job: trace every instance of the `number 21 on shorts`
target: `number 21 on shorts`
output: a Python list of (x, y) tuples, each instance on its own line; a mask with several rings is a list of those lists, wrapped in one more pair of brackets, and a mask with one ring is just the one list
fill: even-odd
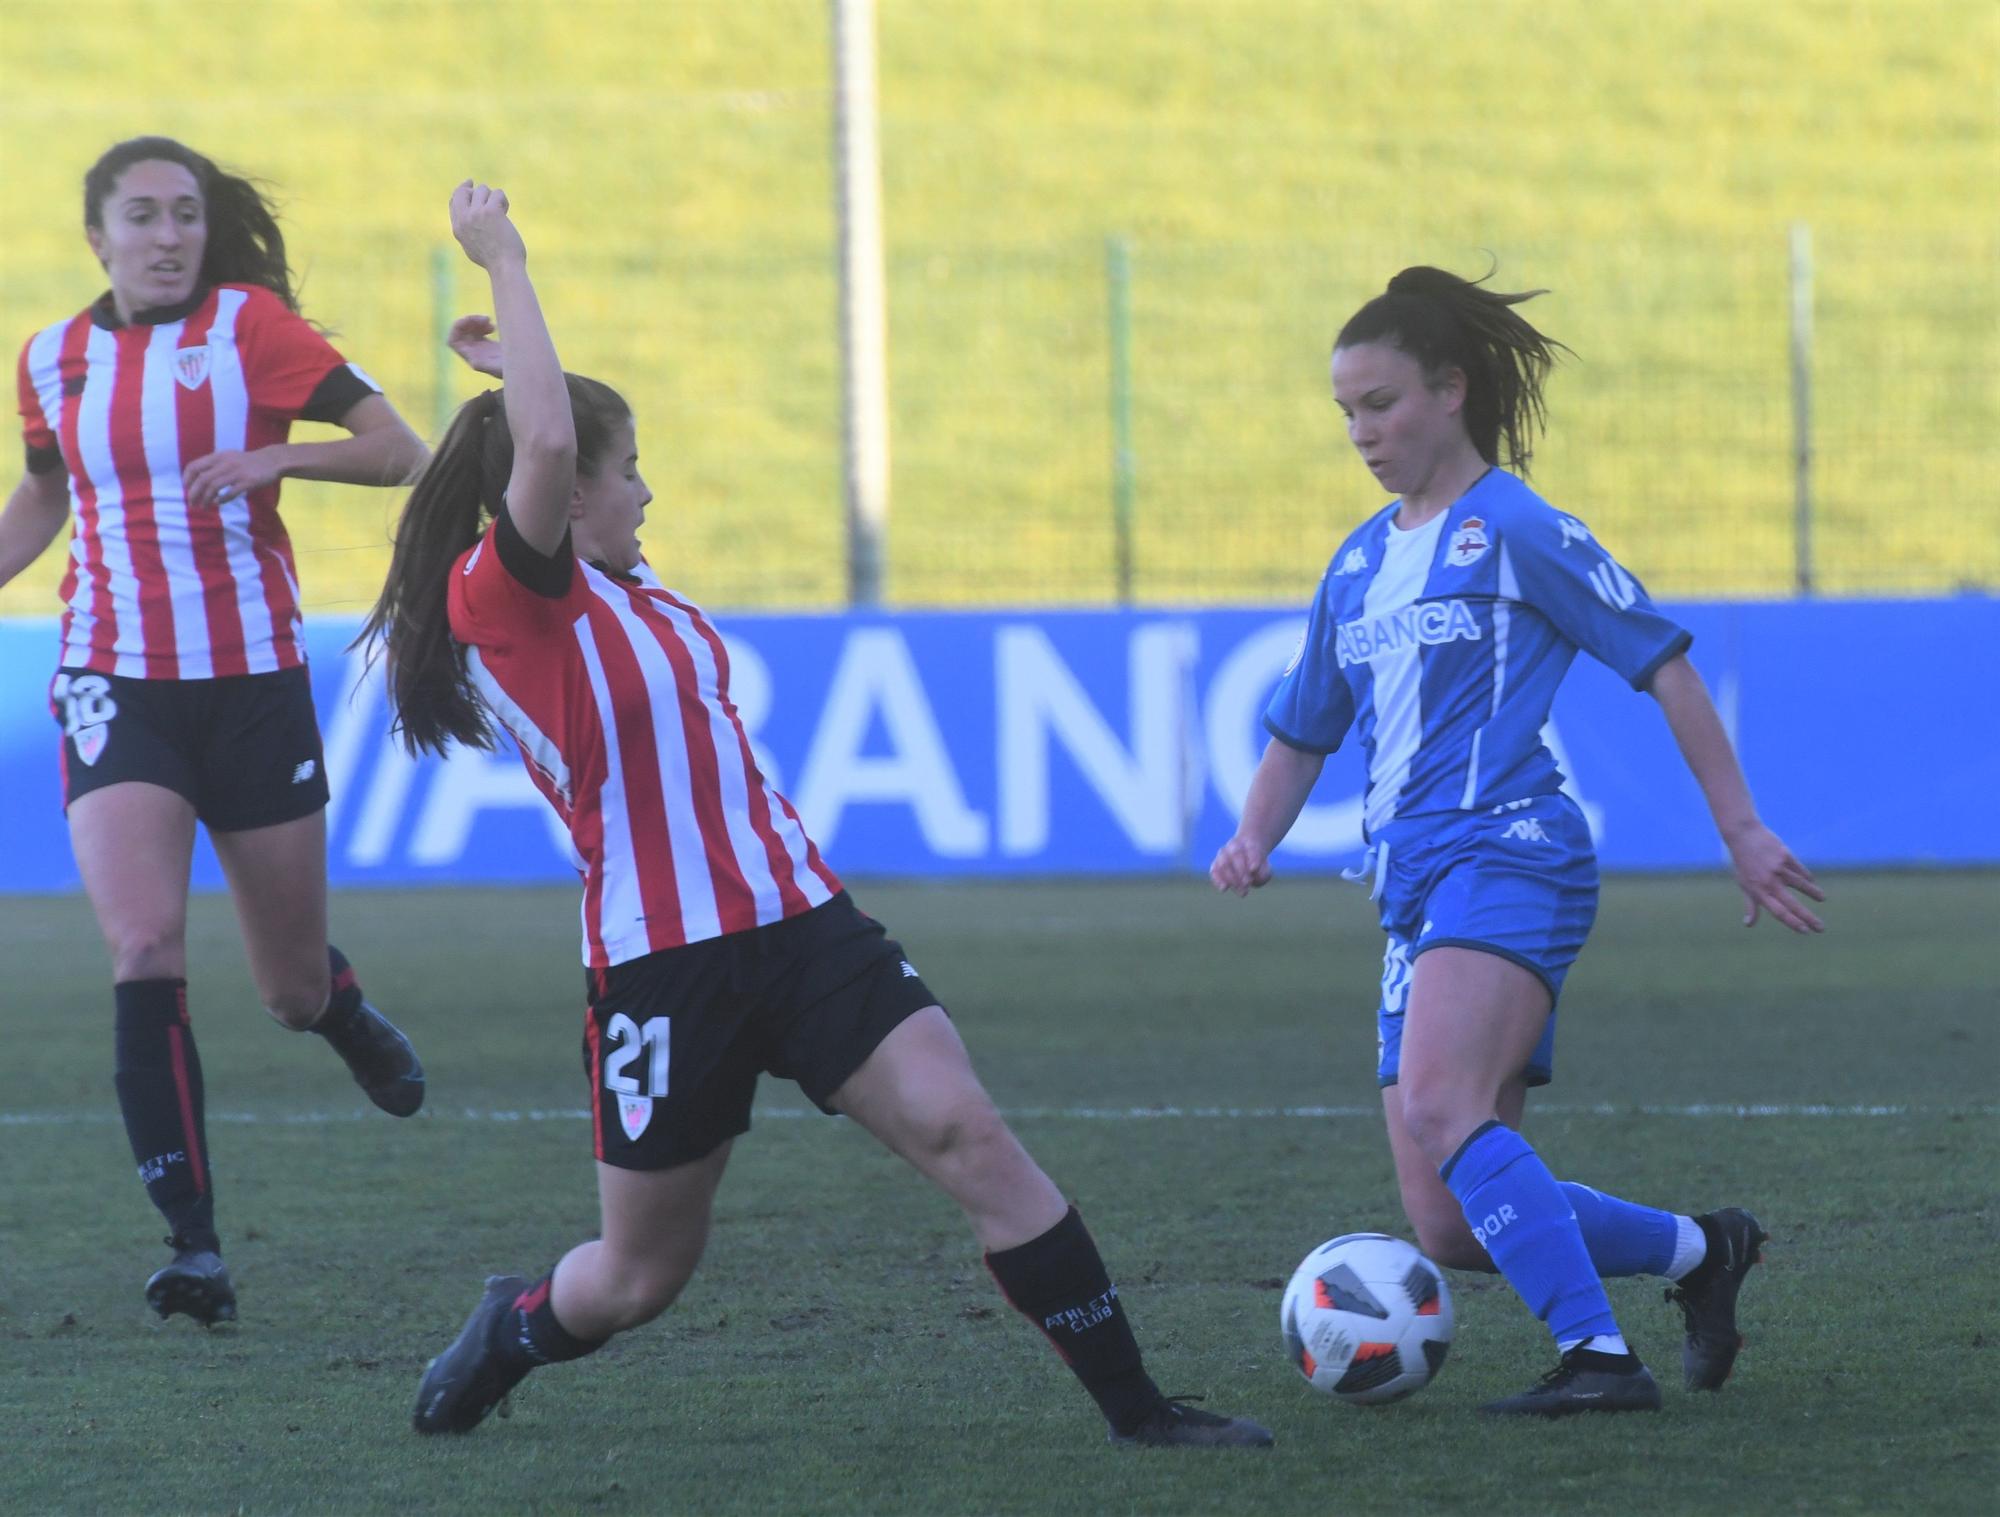
[[(668, 1094), (670, 1047), (670, 1017), (651, 1017), (642, 1026), (622, 1012), (612, 1016), (606, 1026), (607, 1047), (603, 1060), (603, 1087), (616, 1098), (621, 1127), (629, 1141), (636, 1141), (650, 1122), (654, 1101)], [(634, 1064), (641, 1064), (637, 1075), (632, 1072)]]

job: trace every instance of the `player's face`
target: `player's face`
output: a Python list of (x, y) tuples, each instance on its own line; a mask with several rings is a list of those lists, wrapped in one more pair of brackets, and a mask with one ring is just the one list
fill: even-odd
[(127, 319), (135, 312), (186, 301), (197, 283), (208, 233), (203, 200), (194, 173), (176, 162), (148, 160), (132, 164), (118, 179), (100, 208), (101, 225), (85, 229), (92, 249), (108, 273), (115, 302)]
[(1421, 367), (1413, 357), (1389, 343), (1365, 342), (1335, 350), (1332, 367), (1334, 397), (1346, 419), (1350, 439), (1382, 487), (1400, 496), (1423, 490), (1445, 459), (1464, 446), (1465, 432), (1462, 416), (1464, 380), (1458, 369), (1449, 370), (1442, 384), (1427, 384)]
[(637, 534), (653, 496), (639, 473), (635, 423), (629, 417), (614, 432), (595, 473), (578, 473), (576, 484), (582, 509), (576, 528), (575, 542), (580, 555), (626, 573), (637, 567), (642, 556)]

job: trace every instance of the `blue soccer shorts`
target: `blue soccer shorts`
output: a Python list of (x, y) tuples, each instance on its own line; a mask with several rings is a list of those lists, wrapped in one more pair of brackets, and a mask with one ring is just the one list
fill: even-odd
[(1477, 812), (1413, 817), (1390, 822), (1373, 841), (1379, 919), (1387, 937), (1378, 1018), (1378, 1086), (1397, 1083), (1404, 1021), (1415, 960), (1428, 950), (1449, 945), (1497, 954), (1529, 970), (1547, 986), (1552, 1004), (1546, 1027), (1523, 1072), (1529, 1086), (1548, 1084), (1552, 1076), (1557, 1004), (1566, 974), (1582, 949), (1596, 911), (1599, 881), (1588, 825), (1575, 802), (1556, 793)]

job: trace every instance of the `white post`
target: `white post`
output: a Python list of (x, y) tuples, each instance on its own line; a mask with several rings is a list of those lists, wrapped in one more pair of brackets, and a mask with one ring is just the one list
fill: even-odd
[(1790, 233), (1790, 289), (1791, 325), (1790, 358), (1793, 419), (1795, 565), (1795, 593), (1807, 596), (1814, 591), (1813, 510), (1811, 483), (1812, 447), (1811, 378), (1813, 343), (1814, 281), (1810, 227), (1803, 222), (1793, 224)]
[(843, 407), (844, 488), (848, 531), (848, 585), (851, 604), (872, 607), (882, 600), (889, 504), (889, 463), (885, 285), (876, 76), (875, 0), (831, 0), (835, 86), (835, 137)]

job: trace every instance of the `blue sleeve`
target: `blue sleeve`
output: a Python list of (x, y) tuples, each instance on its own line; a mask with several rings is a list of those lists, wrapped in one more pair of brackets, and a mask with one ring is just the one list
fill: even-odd
[(1688, 649), (1693, 636), (1657, 610), (1641, 583), (1613, 558), (1577, 519), (1552, 510), (1535, 510), (1510, 521), (1503, 539), (1503, 570), (1515, 583), (1502, 585), (1502, 594), (1538, 609), (1562, 635), (1627, 680), (1634, 689), (1644, 689), (1661, 666)]
[(1335, 619), (1330, 606), (1329, 580), (1324, 576), (1299, 647), (1267, 706), (1263, 724), (1271, 735), (1289, 746), (1306, 752), (1330, 754), (1339, 748), (1356, 715), (1353, 694), (1338, 662)]

